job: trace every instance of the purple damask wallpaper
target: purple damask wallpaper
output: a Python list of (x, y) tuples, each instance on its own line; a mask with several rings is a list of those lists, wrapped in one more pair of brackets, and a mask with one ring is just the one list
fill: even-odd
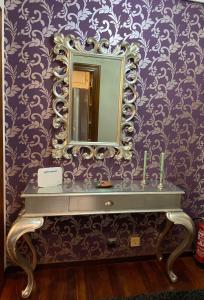
[[(57, 0), (53, 1), (43, 0), (5, 0), (5, 87), (6, 103), (5, 107), (6, 125), (6, 199), (8, 228), (15, 219), (24, 202), (19, 196), (29, 180), (35, 179), (38, 167), (63, 166), (65, 170), (65, 178), (71, 181), (79, 179), (88, 180), (97, 179), (122, 178), (140, 179), (142, 174), (143, 153), (146, 148), (150, 157), (148, 170), (150, 177), (156, 178), (159, 173), (159, 155), (164, 150), (166, 154), (166, 178), (185, 189), (186, 195), (183, 201), (183, 208), (193, 217), (204, 216), (204, 45), (204, 5), (183, 0), (77, 0)], [(136, 87), (139, 94), (137, 101), (137, 114), (135, 121), (133, 160), (118, 162), (110, 158), (100, 161), (91, 160), (86, 161), (79, 157), (70, 161), (51, 159), (51, 139), (54, 133), (52, 126), (52, 88), (53, 82), (52, 69), (54, 65), (53, 58), (53, 36), (55, 32), (71, 33), (84, 40), (91, 35), (97, 39), (107, 38), (113, 46), (122, 40), (140, 43), (140, 52), (141, 58), (138, 69), (138, 81)], [(107, 215), (76, 217), (47, 218), (44, 227), (32, 235), (41, 263), (74, 260), (80, 260), (153, 254), (157, 235), (163, 224), (164, 216), (157, 214), (129, 214), (125, 215)], [(129, 236), (133, 234), (141, 234), (142, 246), (135, 249), (129, 248)], [(164, 246), (167, 251), (175, 245), (176, 241), (183, 232), (179, 230), (176, 235), (169, 236)], [(107, 237), (118, 237), (118, 247), (111, 249), (106, 246)]]

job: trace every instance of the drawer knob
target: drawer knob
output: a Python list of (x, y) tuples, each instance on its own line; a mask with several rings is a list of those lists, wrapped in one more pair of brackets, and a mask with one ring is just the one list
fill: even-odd
[(105, 204), (106, 207), (110, 207), (113, 206), (114, 203), (111, 201), (106, 201)]

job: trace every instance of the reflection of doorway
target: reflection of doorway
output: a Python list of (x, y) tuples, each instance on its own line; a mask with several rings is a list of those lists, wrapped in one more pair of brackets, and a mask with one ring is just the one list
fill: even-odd
[(99, 97), (100, 75), (100, 66), (96, 65), (90, 65), (86, 64), (74, 63), (72, 82), (72, 140), (79, 141), (98, 141), (98, 126), (99, 104)]
[(4, 276), (4, 184), (3, 177), (4, 179), (3, 164), (4, 157), (3, 152), (3, 145), (4, 147), (3, 138), (3, 130), (4, 126), (3, 121), (3, 107), (4, 109), (3, 102), (3, 97), (2, 95), (3, 91), (2, 86), (3, 88), (2, 77), (2, 10), (0, 7), (0, 290), (2, 289)]

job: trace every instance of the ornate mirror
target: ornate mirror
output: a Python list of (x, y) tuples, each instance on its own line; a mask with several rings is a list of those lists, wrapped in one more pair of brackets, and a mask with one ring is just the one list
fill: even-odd
[(53, 104), (53, 108), (55, 115), (53, 121), (53, 125), (57, 132), (52, 140), (53, 148), (52, 154), (54, 158), (59, 158), (63, 157), (69, 159), (73, 156), (81, 155), (87, 159), (94, 157), (101, 160), (105, 157), (114, 157), (117, 159), (131, 159), (132, 155), (132, 136), (134, 128), (133, 123), (136, 111), (135, 102), (137, 95), (135, 88), (135, 84), (137, 79), (136, 72), (138, 60), (138, 45), (124, 42), (111, 49), (108, 41), (104, 39), (98, 42), (93, 38), (88, 38), (83, 45), (78, 39), (71, 35), (56, 34), (54, 38), (55, 45), (54, 52), (56, 56), (57, 65), (54, 69), (54, 73), (56, 80), (53, 86), (54, 99)]

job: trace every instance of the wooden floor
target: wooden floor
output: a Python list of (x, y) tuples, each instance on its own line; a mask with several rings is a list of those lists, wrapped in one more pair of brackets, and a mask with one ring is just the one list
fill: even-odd
[[(163, 291), (173, 290), (204, 289), (204, 269), (198, 268), (195, 264), (193, 258), (189, 257), (183, 257), (176, 260), (175, 271), (179, 277), (179, 281), (175, 284), (170, 283), (165, 273), (165, 262), (160, 263), (155, 260), (138, 261), (115, 263), (117, 262), (105, 263), (99, 262), (95, 264), (84, 264), (81, 266), (42, 266), (35, 271), (35, 276), (37, 287), (29, 299), (34, 300), (94, 300), (106, 299), (118, 296), (130, 296), (144, 293), (145, 294)], [(25, 276), (22, 272), (6, 273), (6, 281), (0, 299), (3, 300), (16, 300), (21, 299), (20, 293), (25, 284)]]

